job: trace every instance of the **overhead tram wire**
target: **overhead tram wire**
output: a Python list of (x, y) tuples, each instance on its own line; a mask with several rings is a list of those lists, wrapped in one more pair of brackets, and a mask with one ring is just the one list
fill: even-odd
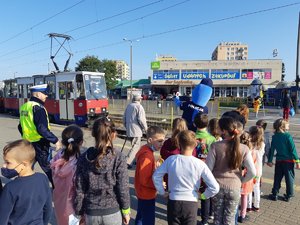
[[(47, 48), (44, 48), (37, 50), (33, 52), (29, 52), (22, 55), (21, 55), (14, 57), (6, 59), (0, 60), (3, 62), (8, 61), (12, 61), (12, 60), (20, 58), (31, 55), (41, 52), (45, 51), (49, 51), (49, 47), (45, 47)], [(58, 46), (57, 44), (56, 46)]]
[[(123, 15), (127, 13), (135, 11), (139, 9), (147, 7), (158, 3), (163, 1), (165, 0), (157, 0), (159, 1), (152, 2), (148, 4), (132, 9), (116, 14), (102, 19), (101, 20), (97, 20), (91, 23), (84, 25), (80, 27), (75, 28), (64, 33), (70, 33), (70, 32), (84, 28), (96, 23), (101, 22), (105, 20), (107, 20), (118, 16)], [(43, 40), (36, 42), (21, 48), (4, 54), (2, 55), (0, 55), (0, 58), (10, 54), (30, 47), (36, 44), (38, 44), (45, 41), (49, 40), (48, 38)], [(81, 3), (82, 2), (86, 0), (84, 0), (78, 3), (77, 4)], [(32, 27), (26, 30), (26, 31), (30, 30)], [(8, 41), (7, 39), (5, 42)], [(39, 25), (41, 23), (40, 21)], [(24, 30), (23, 34), (25, 32)], [(12, 40), (14, 38), (13, 36)], [(0, 43), (1, 45), (1, 41)], [(17, 38), (17, 35), (16, 36)]]
[[(276, 7), (274, 7), (266, 9), (256, 11), (242, 14), (234, 16), (222, 18), (220, 19), (209, 21), (203, 23), (197, 24), (192, 25), (175, 29), (170, 30), (162, 32), (155, 33), (147, 35), (139, 36), (141, 37), (131, 38), (134, 39), (139, 39), (139, 40), (153, 37), (175, 32), (183, 30), (190, 29), (197, 27), (215, 23), (221, 22), (229, 20), (232, 20), (237, 18), (246, 17), (251, 15), (258, 14), (265, 12), (274, 11), (280, 9), (289, 7), (293, 6), (298, 5), (300, 4), (300, 2), (295, 2), (297, 3), (293, 3)], [(81, 50), (73, 53), (82, 52), (93, 50), (110, 46), (118, 45), (121, 43), (125, 44), (123, 43), (125, 42), (115, 42), (117, 43), (112, 43), (92, 48), (85, 50)]]
[(215, 23), (231, 20), (238, 18), (250, 16), (255, 14), (259, 14), (265, 12), (274, 11), (280, 9), (289, 7), (293, 6), (298, 5), (300, 4), (300, 2), (296, 2), (289, 4), (280, 6), (267, 9), (260, 10), (252, 12), (242, 14), (234, 16), (223, 18), (206, 22), (202, 23), (179, 28), (166, 31), (152, 34), (140, 37), (137, 37), (137, 39), (141, 39), (150, 38), (155, 36), (159, 36), (164, 34), (171, 33), (183, 30), (190, 29), (197, 27)]
[[(223, 18), (206, 22), (202, 23), (179, 28), (166, 31), (152, 34), (146, 35), (139, 37), (135, 38), (138, 39), (144, 39), (162, 35), (169, 33), (171, 33), (183, 30), (190, 29), (201, 26), (207, 25), (224, 21), (228, 20), (232, 20), (237, 18), (244, 17), (248, 16), (265, 12), (274, 11), (280, 9), (289, 7), (293, 6), (298, 5), (300, 4), (300, 2), (295, 2), (297, 3), (293, 3), (276, 7), (274, 7), (266, 9), (256, 11), (242, 14), (234, 16), (228, 17)], [(80, 53), (89, 51), (103, 48), (108, 47), (124, 44), (124, 40), (119, 42), (110, 43), (96, 47), (83, 50), (79, 50), (74, 52), (74, 54), (76, 53)]]
[(74, 28), (68, 31), (64, 32), (65, 33), (70, 33), (77, 30), (90, 26), (97, 23), (101, 22), (126, 14), (140, 9), (145, 8), (147, 7), (161, 2), (165, 0), (157, 0), (159, 1), (152, 2), (148, 4), (143, 5), (129, 10), (115, 14), (111, 16), (106, 17), (102, 19), (97, 19), (96, 21), (89, 23), (85, 25), (79, 26), (81, 27)]
[(80, 4), (85, 1), (87, 0), (82, 0), (69, 7), (49, 17), (41, 21), (34, 25), (29, 28), (25, 29), (25, 30), (20, 32), (5, 40), (0, 42), (0, 45), (5, 43), (16, 38), (17, 37), (25, 33), (42, 24), (46, 22), (63, 13)]
[(181, 2), (180, 2), (169, 6), (153, 12), (137, 18), (121, 23), (107, 28), (100, 31), (94, 32), (94, 33), (83, 36), (73, 40), (75, 40), (75, 41), (87, 38), (95, 35), (101, 33), (120, 27), (124, 25), (126, 25), (137, 21), (151, 16), (167, 10), (169, 9), (185, 3), (190, 1), (192, 0), (186, 0)]
[(4, 57), (13, 53), (23, 50), (27, 48), (29, 48), (35, 45), (39, 44), (43, 42), (45, 42), (49, 40), (49, 38), (42, 40), (31, 44), (26, 46), (12, 51), (4, 54), (2, 55), (0, 55), (0, 59), (2, 57)]

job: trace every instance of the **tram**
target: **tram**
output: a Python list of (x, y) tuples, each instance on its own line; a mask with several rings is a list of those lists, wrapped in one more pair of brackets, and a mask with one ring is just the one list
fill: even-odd
[(4, 111), (15, 115), (19, 115), (19, 107), (30, 99), (30, 88), (31, 86), (45, 83), (49, 85), (49, 95), (45, 103), (45, 106), (48, 112), (50, 121), (59, 124), (67, 124), (74, 123), (80, 126), (84, 126), (89, 124), (94, 119), (101, 116), (107, 116), (108, 102), (104, 73), (81, 71), (76, 72), (64, 72), (46, 75), (35, 75), (31, 77), (21, 77), (4, 81)]

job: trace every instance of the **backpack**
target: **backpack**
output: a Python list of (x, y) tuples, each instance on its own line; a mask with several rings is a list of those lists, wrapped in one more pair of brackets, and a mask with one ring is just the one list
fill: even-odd
[(197, 138), (197, 143), (198, 143), (196, 147), (197, 158), (204, 160), (207, 158), (208, 150), (208, 146), (205, 139), (203, 139), (199, 138), (198, 140)]

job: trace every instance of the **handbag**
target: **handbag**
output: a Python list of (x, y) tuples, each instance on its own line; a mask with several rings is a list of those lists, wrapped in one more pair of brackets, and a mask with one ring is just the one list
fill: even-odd
[(292, 118), (295, 114), (295, 111), (293, 107), (292, 108), (291, 106), (290, 111), (289, 113)]

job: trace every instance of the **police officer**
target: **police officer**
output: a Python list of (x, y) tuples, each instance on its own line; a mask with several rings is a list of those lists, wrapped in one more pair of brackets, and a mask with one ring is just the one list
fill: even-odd
[(31, 93), (31, 97), (29, 101), (22, 105), (20, 109), (20, 122), (18, 128), (21, 134), (23, 139), (30, 141), (33, 145), (35, 149), (36, 153), (36, 160), (40, 166), (47, 176), (53, 187), (52, 172), (50, 168), (50, 164), (48, 159), (49, 155), (49, 151), (50, 143), (56, 144), (56, 149), (59, 149), (61, 146), (60, 142), (56, 136), (51, 132), (50, 133), (50, 128), (47, 110), (44, 106), (44, 104), (49, 93), (49, 88), (46, 83), (41, 85), (37, 85), (30, 88)]

